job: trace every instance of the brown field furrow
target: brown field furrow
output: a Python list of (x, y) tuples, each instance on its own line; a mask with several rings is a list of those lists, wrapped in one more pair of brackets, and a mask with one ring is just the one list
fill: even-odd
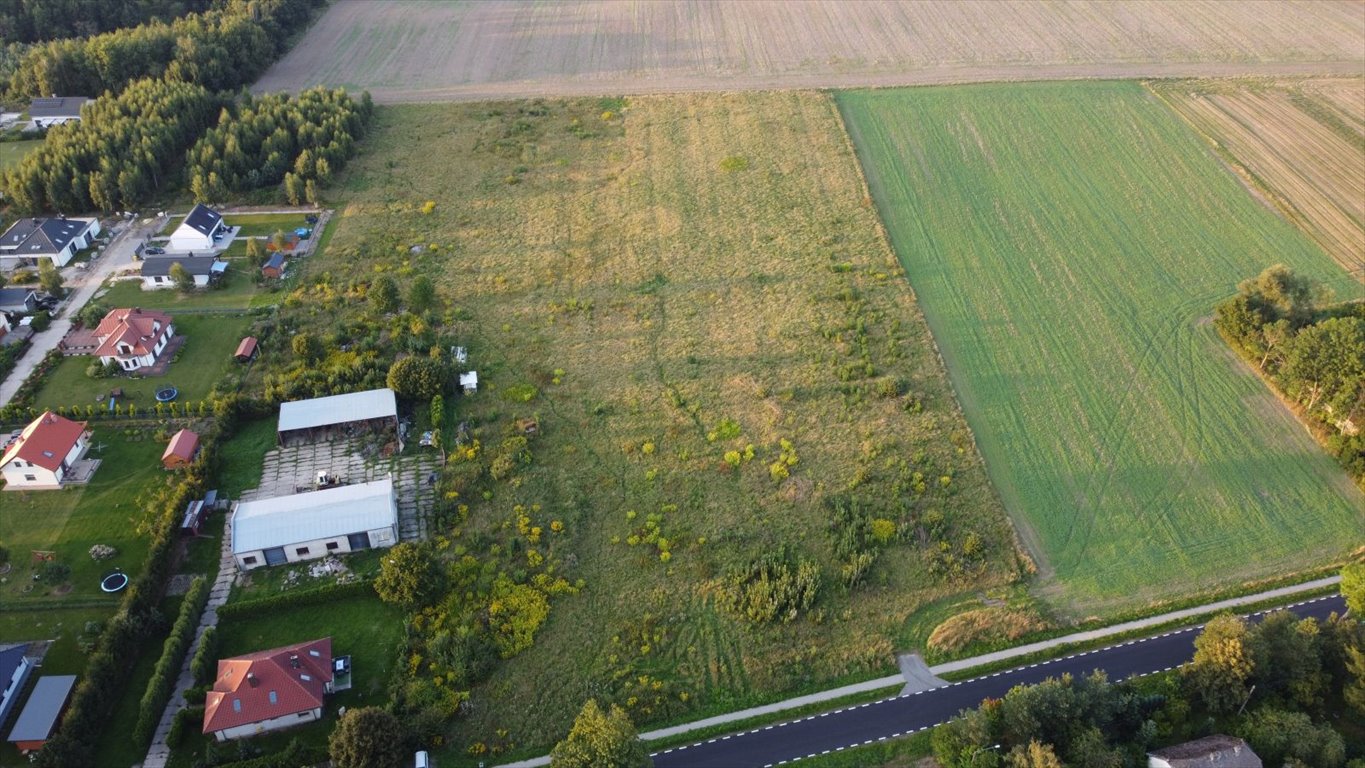
[(740, 4), (683, 0), (640, 3), (582, 0), (540, 4), (516, 0), (489, 0), (477, 3), (343, 0), (335, 4), (288, 55), (269, 70), (256, 87), (260, 90), (295, 90), (318, 83), (368, 89), (381, 102), (483, 99), (522, 96), (895, 85), (988, 80), (1358, 73), (1365, 64), (1365, 6), (1358, 2), (1072, 2), (1045, 3), (942, 0), (908, 3), (825, 0), (749, 0)]
[(1178, 112), (1205, 135), (1290, 218), (1300, 225), (1349, 271), (1365, 279), (1365, 78), (1329, 80), (1221, 83), (1193, 82), (1169, 83), (1154, 86)]

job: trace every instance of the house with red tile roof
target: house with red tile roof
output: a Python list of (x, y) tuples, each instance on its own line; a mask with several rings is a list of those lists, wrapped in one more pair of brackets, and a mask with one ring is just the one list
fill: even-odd
[(174, 330), (171, 317), (165, 313), (137, 308), (120, 308), (109, 311), (93, 332), (99, 344), (94, 353), (106, 365), (113, 362), (126, 371), (135, 371), (141, 368), (153, 366), (174, 335)]
[(187, 429), (182, 429), (173, 435), (162, 457), (163, 467), (168, 470), (181, 469), (190, 465), (195, 459), (199, 450), (199, 436), (194, 432)]
[(216, 680), (206, 696), (203, 733), (213, 734), (218, 741), (246, 737), (321, 719), (325, 694), (333, 692), (333, 665), (331, 641), (329, 637), (294, 645), (267, 650), (219, 661)]
[(0, 473), (6, 481), (5, 490), (35, 490), (60, 488), (75, 464), (82, 458), (89, 446), (90, 435), (86, 422), (76, 422), (47, 411), (30, 423), (12, 443), (5, 447), (0, 458)]

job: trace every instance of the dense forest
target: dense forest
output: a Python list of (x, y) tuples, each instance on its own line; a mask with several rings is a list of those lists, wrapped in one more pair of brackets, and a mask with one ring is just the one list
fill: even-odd
[(133, 27), (113, 30), (85, 38), (56, 40), (33, 46), (20, 59), (8, 85), (13, 96), (94, 95), (107, 91), (119, 91), (132, 81), (148, 77), (161, 77), (201, 85), (210, 90), (235, 90), (254, 81), (286, 48), (286, 39), (306, 24), (314, 8), (322, 4), (322, 0), (228, 0), (219, 8), (174, 19), (168, 23), (158, 19)]
[(1323, 288), (1279, 264), (1240, 284), (1238, 294), (1216, 306), (1215, 325), (1225, 340), (1299, 408), (1331, 454), (1336, 455), (1358, 483), (1365, 483), (1365, 302), (1328, 303)]
[(83, 121), (52, 128), (42, 146), (5, 174), (4, 187), (16, 208), (28, 212), (53, 211), (122, 210), (136, 205), (162, 186), (173, 164), (207, 127), (222, 104), (222, 99), (199, 85), (175, 81), (147, 79), (136, 82), (117, 95), (108, 94), (87, 104)]
[(208, 9), (211, 0), (0, 0), (0, 43), (27, 43), (94, 35), (111, 30), (138, 25), (155, 18), (169, 19)]
[(354, 153), (374, 108), (367, 92), (357, 101), (343, 91), (316, 87), (291, 98), (288, 94), (274, 94), (256, 98), (248, 96), (223, 111), (217, 126), (205, 133), (188, 153), (186, 177), (197, 202), (221, 201), (233, 193), (284, 183), (291, 204), (304, 198), (313, 203), (316, 185), (325, 185)]

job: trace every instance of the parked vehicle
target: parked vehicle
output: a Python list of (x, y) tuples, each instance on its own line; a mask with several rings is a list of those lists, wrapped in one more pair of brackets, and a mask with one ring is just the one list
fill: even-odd
[(312, 214), (307, 214), (305, 218), (306, 223), (310, 225), (314, 225), (318, 223), (319, 219), (318, 215)]
[(144, 249), (143, 253), (147, 255), (162, 255), (166, 252), (164, 248), (156, 247), (149, 247)]

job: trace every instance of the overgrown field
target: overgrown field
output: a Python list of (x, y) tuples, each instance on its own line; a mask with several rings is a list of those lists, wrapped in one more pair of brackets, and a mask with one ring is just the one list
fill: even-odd
[[(319, 369), (345, 359), (337, 318), (355, 306), (343, 281), (391, 275), (403, 288), (421, 274), (434, 278), (444, 301), (445, 332), (467, 345), (481, 391), (454, 402), (454, 424), (464, 421), (487, 454), (501, 449), (514, 417), (539, 419), (524, 453), (460, 498), (468, 516), (438, 546), (478, 558), (485, 574), (501, 560), (516, 581), (544, 570), (585, 586), (577, 595), (558, 597), (533, 646), (495, 667), (459, 722), (455, 752), (478, 740), (516, 749), (545, 748), (561, 736), (584, 699), (595, 694), (621, 701), (641, 723), (678, 718), (893, 668), (893, 640), (909, 615), (933, 601), (1004, 584), (1028, 566), (1018, 561), (1011, 530), (992, 490), (919, 311), (881, 232), (831, 99), (806, 93), (387, 108), (379, 112), (369, 148), (340, 179), (339, 224), (327, 250), (307, 264), (298, 291), (283, 303), (282, 324), (296, 332), (318, 329), (331, 350)], [(765, 557), (813, 564), (821, 586), (794, 621), (749, 622), (723, 606), (727, 580)], [(287, 357), (289, 341), (275, 336), (263, 360)], [(832, 524), (837, 506), (854, 512), (846, 529)]]
[(747, 0), (741, 3), (698, 2), (619, 3), (585, 0), (547, 4), (510, 0), (469, 3), (398, 0), (383, 2), (337, 2), (254, 87), (257, 91), (300, 90), (320, 83), (370, 91), (380, 103), (558, 94), (610, 94), (688, 90), (916, 84), (998, 79), (1242, 74), (1266, 63), (1281, 71), (1358, 73), (1365, 20), (1352, 2), (1067, 2), (926, 0), (910, 3), (843, 2), (839, 0)]
[(1208, 139), (1244, 177), (1358, 279), (1365, 282), (1365, 78), (1262, 81), (1158, 81), (1148, 85)]
[(1237, 280), (1279, 261), (1349, 293), (1353, 282), (1295, 228), (1257, 203), (1180, 120), (1137, 83), (1095, 83), (938, 88), (840, 94), (838, 98), (888, 228), (937, 338), (996, 485), (1037, 552), (1058, 605), (1080, 612), (1122, 607), (1319, 564), (1365, 544), (1365, 499), (1284, 408), (1226, 350), (1207, 321), (1214, 303), (1232, 292)]

